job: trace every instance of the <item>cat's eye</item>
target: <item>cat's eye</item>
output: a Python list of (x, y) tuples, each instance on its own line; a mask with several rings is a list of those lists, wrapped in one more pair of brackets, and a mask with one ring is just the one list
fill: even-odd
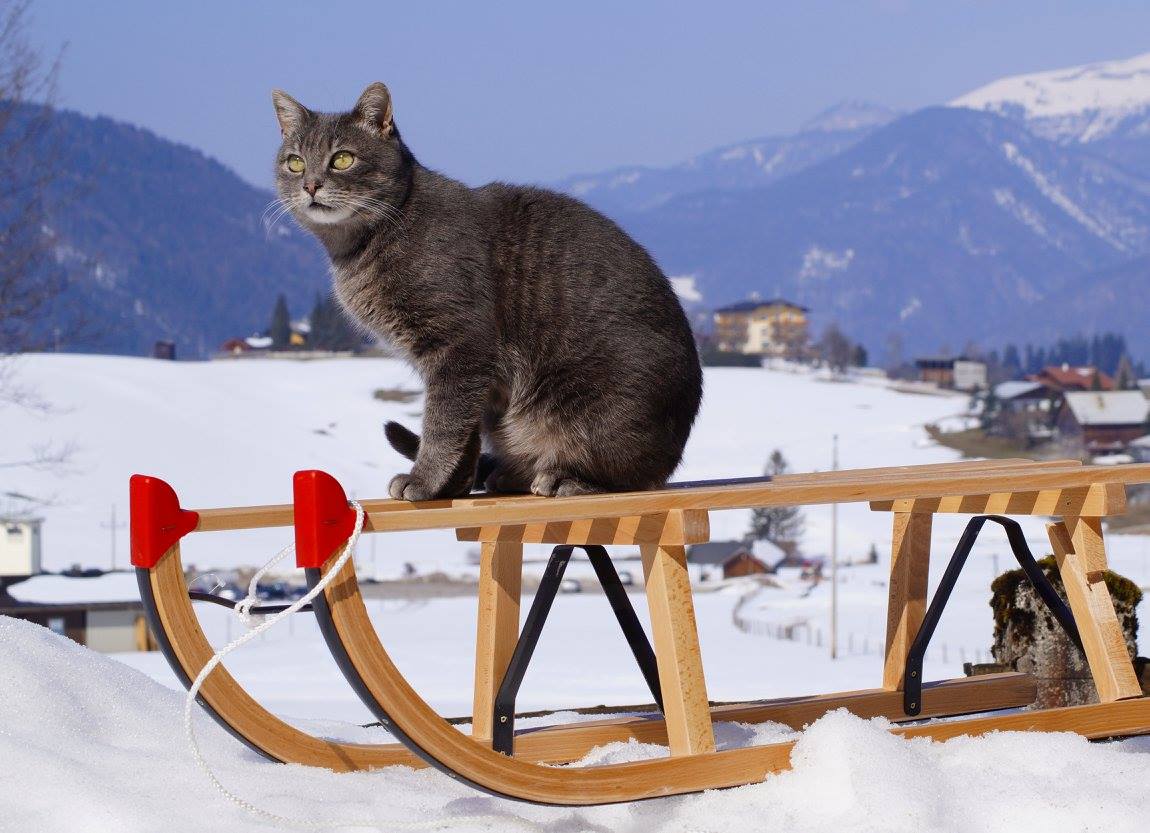
[(333, 169), (342, 171), (347, 169), (352, 165), (355, 160), (355, 156), (351, 153), (347, 151), (339, 151), (332, 157), (330, 165)]
[(285, 163), (288, 170), (293, 173), (302, 173), (305, 169), (305, 162), (303, 158), (297, 155), (293, 154), (288, 156)]

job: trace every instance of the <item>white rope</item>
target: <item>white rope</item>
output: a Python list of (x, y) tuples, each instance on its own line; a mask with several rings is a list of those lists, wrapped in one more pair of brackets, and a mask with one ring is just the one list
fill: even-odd
[(216, 652), (203, 667), (189, 688), (184, 702), (183, 721), (186, 738), (196, 764), (223, 797), (249, 814), (278, 825), (311, 830), (335, 830), (343, 828), (426, 830), (441, 828), (448, 824), (485, 823), (512, 824), (536, 831), (542, 829), (529, 821), (512, 816), (487, 815), (453, 816), (420, 822), (357, 820), (342, 822), (315, 822), (283, 816), (255, 805), (230, 790), (222, 784), (202, 754), (194, 730), (193, 707), (203, 683), (227, 655), (269, 630), (313, 601), (336, 577), (352, 557), (363, 527), (365, 512), (357, 501), (348, 501), (355, 512), (355, 522), (353, 531), (341, 553), (323, 577), (306, 594), (283, 610), (252, 627), (253, 616), (250, 609), (258, 602), (257, 585), (263, 576), (295, 549), (294, 543), (288, 545), (256, 572), (249, 583), (248, 594), (235, 606), (235, 613), (250, 629)]

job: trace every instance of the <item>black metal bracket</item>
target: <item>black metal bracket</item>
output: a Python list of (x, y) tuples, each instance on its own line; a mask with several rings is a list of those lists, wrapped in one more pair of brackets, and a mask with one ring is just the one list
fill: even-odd
[(586, 553), (657, 706), (662, 712), (663, 706), (655, 654), (606, 549), (598, 545), (562, 545), (554, 548), (524, 624), (506, 672), (496, 695), (493, 708), (493, 750), (508, 755), (513, 755), (514, 742), (515, 702), (528, 666), (555, 598), (560, 588), (565, 571), (576, 546)]
[(919, 715), (922, 707), (922, 666), (927, 648), (964, 565), (982, 529), (988, 521), (999, 524), (1005, 530), (1010, 547), (1017, 561), (1037, 593), (1074, 644), (1081, 650), (1082, 642), (1071, 611), (1042, 572), (1026, 542), (1021, 526), (1015, 520), (999, 515), (975, 516), (969, 521), (949, 562), (908, 654), (904, 674), (904, 712), (910, 716)]

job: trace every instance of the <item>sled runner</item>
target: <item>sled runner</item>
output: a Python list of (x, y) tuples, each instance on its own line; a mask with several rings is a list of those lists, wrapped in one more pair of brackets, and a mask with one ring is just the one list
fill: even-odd
[[(199, 702), (236, 737), (271, 759), (343, 770), (426, 763), (487, 793), (540, 803), (578, 805), (628, 801), (750, 783), (789, 766), (791, 742), (716, 751), (712, 723), (777, 721), (798, 729), (837, 707), (894, 721), (896, 735), (940, 739), (999, 730), (1073, 731), (1092, 739), (1150, 733), (1150, 698), (1142, 695), (1103, 577), (1107, 568), (1101, 519), (1124, 511), (1127, 484), (1150, 482), (1150, 465), (1084, 466), (1074, 461), (996, 460), (673, 485), (657, 491), (558, 498), (479, 496), (414, 504), (390, 500), (363, 501), (364, 533), (452, 528), (460, 541), (479, 542), (481, 551), (472, 728), (469, 736), (430, 709), (393, 664), (368, 617), (350, 560), (316, 598), (312, 609), (334, 658), (356, 693), (399, 743), (374, 745), (340, 743), (307, 735), (274, 717), (251, 698), (221, 666), (209, 674)], [(719, 509), (862, 502), (894, 516), (886, 648), (880, 688), (838, 694), (716, 705), (708, 701), (685, 557), (685, 546), (709, 540), (708, 511)], [(1101, 702), (1079, 707), (1001, 713), (1029, 705), (1035, 698), (1035, 681), (1025, 674), (1007, 673), (922, 683), (921, 658), (976, 537), (988, 523), (1004, 526), (1011, 549), (1055, 618), (1085, 653)], [(336, 479), (316, 470), (295, 475), (293, 505), (184, 511), (171, 487), (154, 477), (132, 478), (132, 556), (150, 624), (167, 658), (186, 685), (212, 656), (185, 587), (178, 543), (186, 534), (294, 525), (297, 561), (312, 587), (328, 574), (355, 524), (355, 513)], [(622, 717), (515, 732), (514, 698), (574, 548), (588, 554), (655, 701), (649, 709)], [(928, 611), (927, 590), (932, 518), (941, 512), (973, 516)], [(653, 634), (649, 643), (603, 547), (639, 546)], [(1044, 579), (1011, 516), (1054, 516), (1047, 528), (1067, 597), (1064, 603)], [(551, 766), (577, 760), (597, 745), (627, 739), (668, 745), (669, 757), (598, 766)], [(554, 544), (556, 548), (522, 631), (519, 614), (522, 549), (525, 543)]]

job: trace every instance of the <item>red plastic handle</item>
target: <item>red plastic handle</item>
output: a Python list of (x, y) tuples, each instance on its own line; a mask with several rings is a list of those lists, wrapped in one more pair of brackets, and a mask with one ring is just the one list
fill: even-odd
[(149, 569), (155, 567), (161, 557), (183, 537), (195, 529), (199, 521), (199, 514), (194, 511), (181, 509), (176, 493), (170, 485), (157, 477), (135, 474), (130, 478), (130, 536), (131, 563), (137, 567)]
[(354, 531), (356, 512), (349, 504), (343, 488), (334, 477), (320, 470), (305, 470), (296, 472), (293, 479), (296, 562), (299, 568), (319, 568), (345, 544)]

